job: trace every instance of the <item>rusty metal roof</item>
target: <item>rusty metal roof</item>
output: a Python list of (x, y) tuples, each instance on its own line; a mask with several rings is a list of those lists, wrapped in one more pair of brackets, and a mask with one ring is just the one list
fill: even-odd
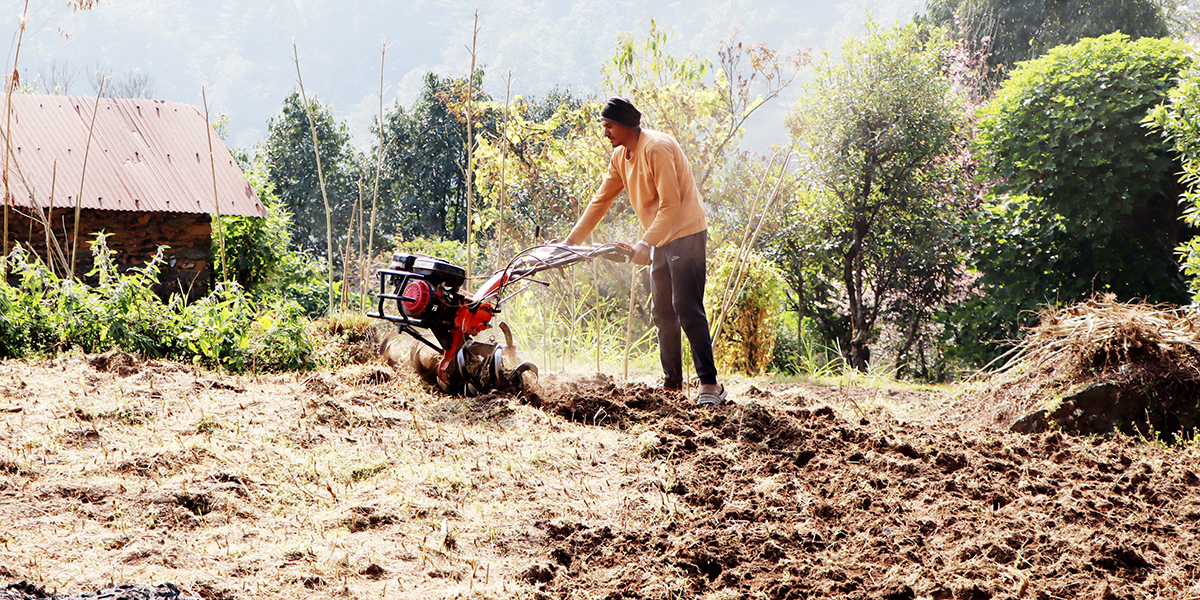
[[(221, 215), (266, 216), (266, 211), (220, 138), (195, 106), (176, 102), (147, 100), (76, 97), (19, 94), (12, 96), (12, 147), (8, 165), (11, 202), (16, 205), (62, 208), (73, 207), (82, 182), (81, 207), (92, 209), (214, 214), (214, 172)], [(0, 135), (7, 131), (4, 97), (0, 97)], [(96, 116), (89, 144), (89, 132), (94, 107)], [(209, 158), (209, 142), (205, 135), (211, 136), (213, 163)]]

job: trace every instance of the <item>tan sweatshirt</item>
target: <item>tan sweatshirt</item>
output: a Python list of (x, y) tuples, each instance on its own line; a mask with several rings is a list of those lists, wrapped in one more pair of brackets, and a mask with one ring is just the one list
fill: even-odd
[(607, 175), (568, 237), (574, 243), (581, 243), (592, 231), (622, 190), (626, 191), (635, 212), (646, 231), (641, 239), (651, 246), (657, 247), (685, 236), (706, 230), (706, 214), (687, 159), (675, 139), (666, 133), (643, 129), (631, 157), (627, 158), (625, 147), (614, 147)]

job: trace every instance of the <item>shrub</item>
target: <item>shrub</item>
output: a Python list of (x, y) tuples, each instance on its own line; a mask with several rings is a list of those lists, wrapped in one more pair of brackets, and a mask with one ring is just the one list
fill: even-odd
[[(741, 263), (737, 263), (737, 248), (721, 248), (710, 261), (708, 281), (705, 296), (706, 310), (712, 323), (722, 322), (720, 334), (714, 342), (714, 355), (721, 370), (740, 372), (754, 375), (761, 374), (772, 361), (777, 325), (783, 310), (783, 292), (785, 284), (779, 272), (770, 262), (754, 252), (749, 252)], [(743, 281), (739, 292), (721, 320), (720, 307), (727, 284), (740, 264), (744, 265)]]
[[(214, 227), (210, 255), (218, 258), (220, 250), (219, 233), (224, 235), (227, 268), (230, 276), (244, 288), (252, 292), (270, 290), (278, 277), (289, 275), (284, 271), (289, 265), (290, 230), (292, 218), (291, 214), (275, 194), (267, 178), (266, 167), (261, 158), (246, 172), (247, 179), (267, 211), (267, 217), (224, 216)], [(219, 268), (219, 260), (212, 260), (214, 268)], [(215, 282), (225, 274), (216, 273)]]

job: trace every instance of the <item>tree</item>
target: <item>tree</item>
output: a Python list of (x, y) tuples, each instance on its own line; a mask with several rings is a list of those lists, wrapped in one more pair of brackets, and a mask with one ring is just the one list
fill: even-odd
[[(153, 78), (146, 74), (128, 72), (118, 78), (113, 75), (111, 68), (97, 65), (94, 71), (88, 75), (88, 79), (94, 92), (100, 91), (104, 97), (115, 98), (150, 98), (156, 93)], [(69, 65), (65, 64), (60, 68), (56, 67), (55, 63), (51, 63), (50, 79), (46, 84), (58, 86), (62, 81), (69, 88), (73, 78), (69, 70)], [(65, 94), (65, 90), (57, 93)]]
[[(380, 185), (391, 205), (388, 210), (392, 231), (404, 238), (428, 237), (466, 241), (466, 126), (461, 108), (466, 92), (466, 78), (439, 78), (435, 73), (427, 73), (422, 94), (407, 111), (398, 102), (383, 123), (384, 162)], [(484, 72), (476, 71), (475, 102), (486, 102), (491, 99), (478, 90)], [(494, 115), (483, 114), (476, 125), (485, 130), (494, 129)]]
[[(285, 101), (280, 113), (269, 122), (267, 138), (262, 147), (267, 162), (269, 179), (284, 206), (292, 216), (292, 247), (324, 257), (327, 249), (325, 210), (317, 175), (316, 162), (310, 127), (298, 92), (293, 92)], [(330, 108), (314, 100), (311, 105), (333, 217), (335, 249), (345, 243), (346, 227), (358, 195), (357, 185), (358, 161), (351, 147), (348, 126), (334, 122)]]
[(1073, 44), (1085, 38), (1096, 37), (1120, 31), (1135, 39), (1143, 37), (1167, 37), (1174, 0), (1026, 0), (1015, 2), (1008, 0), (927, 0), (928, 19), (933, 23), (950, 27), (971, 50), (986, 54), (989, 78), (994, 83), (999, 83), (1018, 62), (1035, 59), (1057, 46)]
[(1186, 303), (1189, 294), (1173, 250), (1193, 234), (1183, 223), (1177, 174), (1181, 168), (1165, 139), (1142, 126), (1148, 112), (1163, 101), (1179, 74), (1193, 62), (1183, 42), (1111, 34), (1051, 50), (1046, 56), (1019, 66), (982, 113), (977, 141), (983, 175), (995, 181), (987, 208), (981, 214), (973, 256), (984, 294), (970, 308), (977, 325), (975, 339), (1012, 339), (1023, 313), (1044, 305), (1080, 300), (1096, 293), (1112, 293), (1124, 300), (1139, 298), (1160, 302)]
[(949, 196), (942, 187), (954, 178), (944, 176), (945, 155), (953, 150), (956, 131), (961, 121), (960, 107), (944, 69), (948, 40), (943, 30), (910, 24), (884, 29), (869, 21), (866, 36), (846, 41), (840, 63), (828, 56), (818, 67), (789, 124), (814, 189), (812, 210), (827, 229), (831, 252), (837, 258), (850, 330), (845, 346), (851, 366), (866, 371), (870, 363), (870, 346), (881, 315), (915, 336), (940, 299), (948, 295), (958, 261), (958, 221), (942, 202)]
[[(1194, 229), (1200, 225), (1200, 72), (1193, 68), (1182, 77), (1178, 85), (1168, 93), (1169, 101), (1152, 109), (1147, 121), (1154, 127), (1158, 128), (1180, 157), (1183, 167), (1180, 182), (1187, 188), (1183, 198), (1185, 222)], [(1184, 272), (1188, 276), (1193, 303), (1200, 301), (1200, 235), (1182, 243), (1178, 249), (1182, 259)]]
[[(508, 126), (485, 138), (481, 143), (476, 182), (491, 207), (497, 208), (501, 189), (500, 172), (500, 155), (503, 148), (507, 150), (506, 168), (503, 186), (507, 192), (506, 235), (522, 247), (537, 243), (539, 232), (543, 238), (562, 236), (573, 225), (579, 211), (595, 191), (604, 173), (611, 148), (599, 134), (596, 118), (601, 107), (598, 103), (575, 98), (565, 91), (557, 91), (542, 99), (517, 97), (510, 108)], [(613, 214), (633, 213), (626, 206), (614, 207)], [(625, 233), (636, 235), (636, 226)]]

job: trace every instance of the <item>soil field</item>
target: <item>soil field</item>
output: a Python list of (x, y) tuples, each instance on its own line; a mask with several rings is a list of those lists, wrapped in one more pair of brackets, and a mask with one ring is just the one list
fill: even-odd
[(684, 396), (607, 378), (545, 377), (537, 392), (517, 397), (449, 398), (430, 391), (410, 375), (373, 364), (317, 373), (235, 377), (117, 354), (0, 364), (0, 584), (0, 599), (65, 596), (124, 582), (177, 585), (177, 596), (221, 600), (248, 598), (346, 598), (779, 599), (1200, 598), (1200, 459), (1190, 443), (1174, 448), (1120, 436), (1014, 435), (970, 415), (986, 414), (985, 400), (936, 391), (756, 381), (733, 381), (733, 404), (699, 411)]

